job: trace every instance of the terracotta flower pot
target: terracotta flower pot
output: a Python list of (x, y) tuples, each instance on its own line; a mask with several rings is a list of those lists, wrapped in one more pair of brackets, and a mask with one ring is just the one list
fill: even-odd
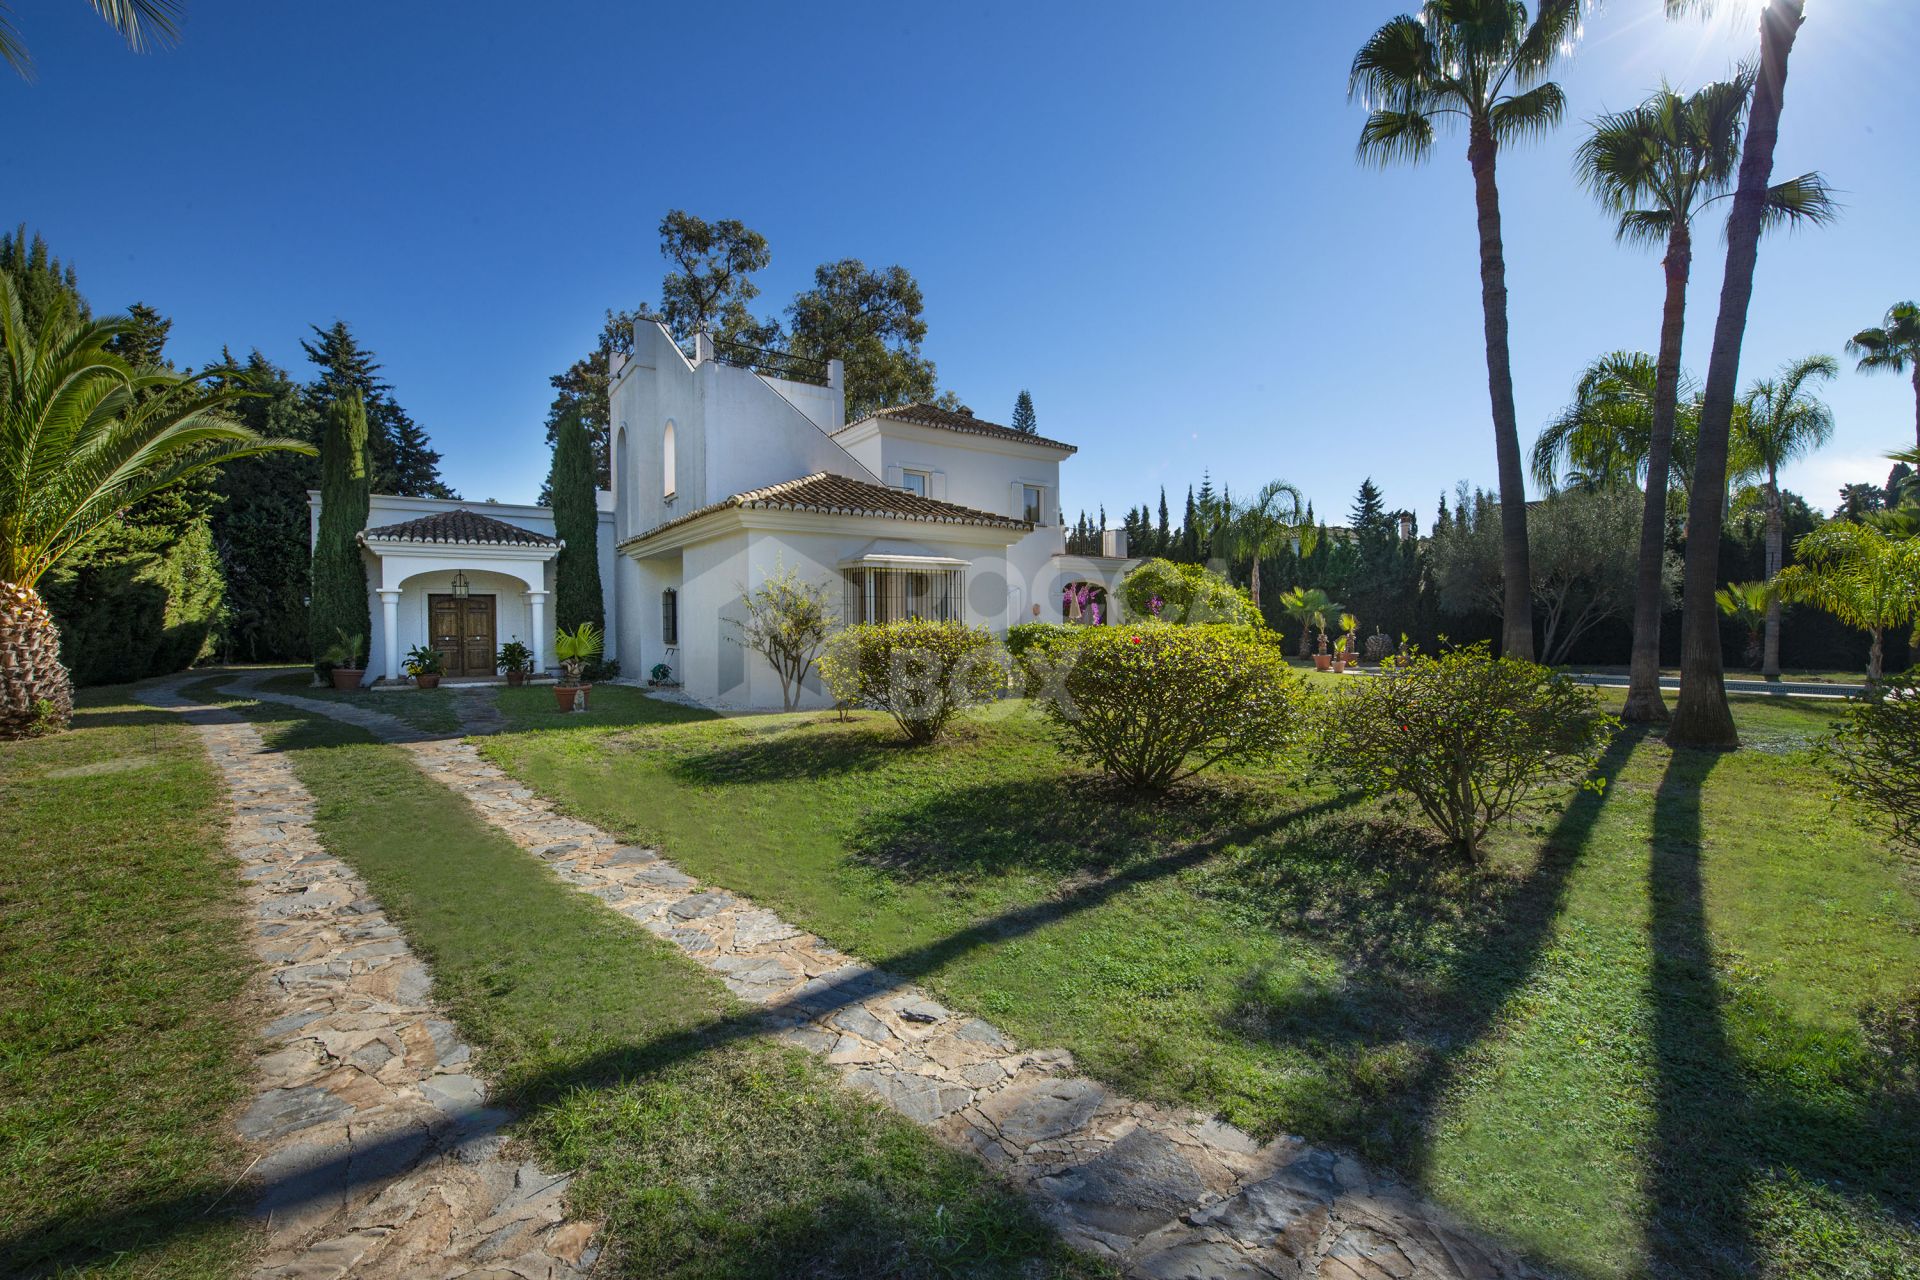
[(579, 693), (582, 710), (588, 706), (592, 684), (583, 684), (578, 686), (556, 685), (554, 691), (559, 709), (564, 712), (574, 710), (575, 695)]
[(506, 676), (507, 682), (510, 687), (521, 687), (526, 683), (527, 673), (520, 671), (507, 671)]
[(359, 688), (365, 673), (365, 668), (336, 667), (330, 671), (333, 688), (337, 691), (353, 691)]
[(1344, 659), (1335, 658), (1332, 663), (1332, 671), (1335, 673), (1344, 673), (1348, 664)]
[(1326, 671), (1330, 670), (1331, 664), (1331, 656), (1326, 654), (1315, 654), (1314, 658), (1316, 669), (1320, 671)]
[(440, 683), (442, 677), (438, 674), (423, 674), (414, 677), (417, 688), (426, 689), (436, 688)]

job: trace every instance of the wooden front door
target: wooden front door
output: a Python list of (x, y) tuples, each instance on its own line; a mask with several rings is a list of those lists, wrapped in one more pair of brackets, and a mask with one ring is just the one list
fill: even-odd
[(436, 594), (429, 596), (431, 646), (443, 653), (447, 676), (492, 676), (496, 673), (495, 616), (495, 596), (474, 594), (464, 597)]

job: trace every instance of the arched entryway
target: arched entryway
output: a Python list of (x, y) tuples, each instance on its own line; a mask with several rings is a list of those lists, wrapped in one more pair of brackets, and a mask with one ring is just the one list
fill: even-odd
[(1107, 589), (1103, 584), (1087, 581), (1071, 581), (1062, 586), (1060, 602), (1062, 620), (1070, 624), (1089, 625), (1104, 625), (1111, 621), (1112, 615)]

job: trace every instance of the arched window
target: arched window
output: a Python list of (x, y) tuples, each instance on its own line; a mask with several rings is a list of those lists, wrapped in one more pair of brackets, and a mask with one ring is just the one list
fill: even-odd
[(675, 426), (672, 420), (668, 420), (665, 426), (663, 436), (663, 495), (670, 498), (676, 495), (676, 459)]
[(668, 647), (674, 647), (678, 645), (677, 630), (677, 591), (671, 587), (663, 590), (661, 597), (662, 617), (662, 645)]

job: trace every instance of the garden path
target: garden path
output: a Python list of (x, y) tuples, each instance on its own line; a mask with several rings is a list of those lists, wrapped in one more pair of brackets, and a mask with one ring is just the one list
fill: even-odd
[(253, 726), (236, 714), (186, 700), (174, 682), (141, 690), (145, 703), (177, 712), (194, 728), (225, 783), (233, 814), (226, 841), (246, 883), (247, 921), (267, 978), (260, 989), (265, 1015), (254, 1099), (237, 1121), (240, 1135), (258, 1156), (244, 1179), (259, 1195), (253, 1213), (265, 1223), (266, 1251), (252, 1273), (256, 1280), (448, 1278), (472, 1280), (574, 1280), (587, 1276), (596, 1254), (592, 1223), (566, 1222), (563, 1203), (568, 1180), (503, 1154), (505, 1112), (485, 1106), (485, 1088), (471, 1072), (472, 1052), (431, 1000), (431, 974), (352, 871), (324, 848), (312, 825), (315, 804), (285, 756), (269, 749)]
[[(257, 676), (232, 691), (352, 723), (407, 749), (424, 772), (466, 798), (485, 819), (571, 884), (666, 940), (714, 974), (755, 1011), (731, 1025), (734, 1034), (770, 1034), (826, 1057), (845, 1081), (979, 1157), (1027, 1192), (1069, 1243), (1115, 1261), (1129, 1274), (1159, 1280), (1412, 1280), (1503, 1280), (1540, 1274), (1504, 1247), (1485, 1239), (1402, 1184), (1348, 1156), (1286, 1136), (1266, 1144), (1214, 1118), (1132, 1099), (1079, 1075), (1067, 1050), (1022, 1050), (993, 1025), (942, 1005), (904, 979), (869, 966), (735, 894), (696, 882), (653, 849), (629, 845), (587, 823), (571, 818), (486, 760), (470, 741), (433, 736), (375, 710), (259, 688)], [(486, 708), (464, 695), (457, 704), (465, 727), (482, 733), (500, 727), (489, 693)]]

